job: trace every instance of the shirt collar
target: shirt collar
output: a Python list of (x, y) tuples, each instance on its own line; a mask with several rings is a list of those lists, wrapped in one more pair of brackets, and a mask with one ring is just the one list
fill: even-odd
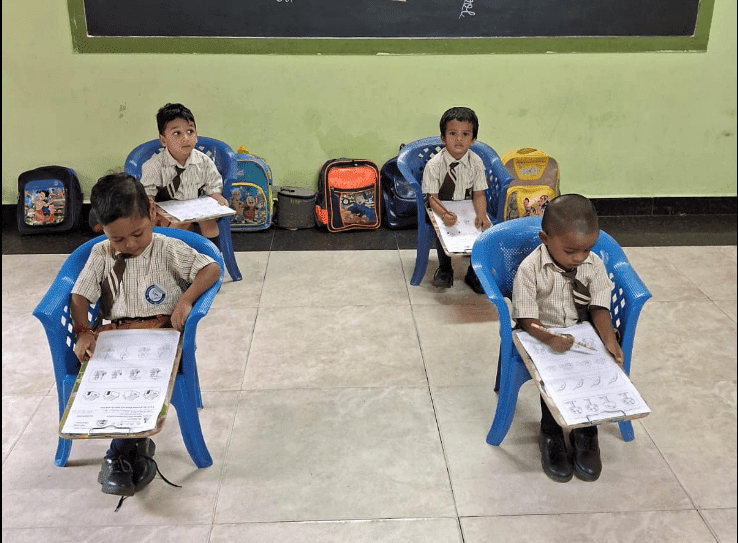
[(187, 168), (189, 166), (194, 163), (198, 163), (200, 160), (199, 154), (195, 153), (196, 149), (193, 149), (183, 167), (177, 161), (171, 154), (167, 148), (163, 151), (165, 158), (168, 165)]
[(447, 167), (454, 162), (458, 162), (462, 164), (466, 167), (470, 166), (470, 156), (471, 150), (467, 150), (464, 156), (463, 156), (458, 160), (453, 157), (447, 150), (444, 146), (443, 152), (444, 156), (444, 160)]

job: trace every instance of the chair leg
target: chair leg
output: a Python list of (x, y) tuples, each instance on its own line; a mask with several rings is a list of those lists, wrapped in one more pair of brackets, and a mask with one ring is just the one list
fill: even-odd
[(531, 378), (523, 363), (515, 353), (510, 363), (512, 364), (512, 374), (509, 379), (504, 379), (503, 384), (498, 397), (498, 401), (494, 419), (486, 440), (489, 445), (499, 446), (505, 437), (511, 425), (514, 415), (520, 387), (524, 383)]
[(416, 254), (416, 260), (413, 274), (411, 280), (411, 285), (416, 286), (420, 284), (425, 274), (428, 262), (431, 242), (433, 238), (433, 231), (431, 226), (423, 221), (418, 227), (418, 232)]
[(187, 391), (185, 382), (183, 376), (178, 375), (175, 380), (174, 389), (172, 395), (171, 402), (176, 408), (181, 432), (185, 446), (193, 461), (198, 468), (203, 468), (211, 466), (213, 462), (206, 445), (204, 439), (197, 409), (194, 399), (191, 399)]
[(59, 467), (65, 467), (71, 452), (72, 443), (72, 439), (68, 439), (58, 438), (58, 444), (57, 449), (55, 457), (55, 465)]
[(228, 272), (234, 282), (242, 279), (241, 273), (237, 265), (233, 248), (230, 226), (230, 217), (225, 217), (218, 220), (219, 232), (219, 248), (222, 254)]
[(624, 441), (627, 442), (634, 440), (634, 431), (632, 426), (631, 421), (619, 421), (619, 427)]
[(495, 385), (494, 390), (495, 392), (499, 392), (500, 387), (501, 369), (501, 362), (502, 358), (501, 351), (498, 357), (498, 361), (497, 368)]

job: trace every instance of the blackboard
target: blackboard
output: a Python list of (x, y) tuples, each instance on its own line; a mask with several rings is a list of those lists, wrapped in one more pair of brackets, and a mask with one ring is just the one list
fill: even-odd
[[(161, 1), (141, 0), (69, 0), (73, 32), (82, 25), (87, 42), (118, 40), (118, 46), (129, 40), (157, 43), (177, 42), (182, 53), (182, 44), (192, 44), (192, 52), (212, 52), (197, 48), (213, 41), (255, 45), (253, 52), (309, 53), (314, 52), (359, 52), (354, 45), (372, 45), (367, 52), (411, 52), (417, 43), (435, 44), (437, 52), (457, 52), (460, 46), (471, 45), (471, 52), (478, 52), (481, 44), (495, 45), (486, 52), (495, 52), (505, 42), (517, 41), (519, 46), (532, 39), (556, 44), (556, 39), (612, 42), (618, 38), (658, 41), (668, 47), (676, 40), (694, 40), (698, 33), (698, 21), (711, 13), (713, 1), (687, 0), (195, 0)], [(634, 50), (625, 43), (621, 50)], [(77, 5), (82, 13), (72, 13)], [(701, 49), (695, 45), (683, 49)]]

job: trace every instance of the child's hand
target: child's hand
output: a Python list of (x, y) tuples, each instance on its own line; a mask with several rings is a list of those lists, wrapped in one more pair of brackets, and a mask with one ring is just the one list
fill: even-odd
[(612, 341), (604, 343), (608, 351), (613, 357), (618, 365), (622, 368), (624, 363), (624, 354), (620, 346), (616, 340), (612, 340)]
[(181, 299), (180, 300), (173, 311), (171, 317), (172, 327), (180, 332), (183, 331), (185, 323), (192, 309), (192, 304)]
[(574, 336), (567, 334), (560, 335), (551, 335), (551, 339), (547, 341), (549, 347), (556, 352), (561, 353), (568, 351), (572, 347), (574, 343)]
[(74, 349), (74, 352), (78, 359), (83, 362), (94, 354), (96, 343), (96, 335), (91, 331), (86, 331), (81, 333), (77, 339)]
[(475, 219), (475, 227), (482, 230), (485, 230), (491, 226), (491, 222), (485, 213), (483, 216), (476, 216)]
[(209, 195), (209, 196), (214, 199), (219, 203), (222, 205), (227, 206), (229, 205), (227, 201), (221, 194), (217, 193), (213, 193)]
[(452, 226), (456, 223), (457, 219), (457, 215), (454, 213), (449, 211), (442, 216), (442, 218), (444, 225), (448, 227)]

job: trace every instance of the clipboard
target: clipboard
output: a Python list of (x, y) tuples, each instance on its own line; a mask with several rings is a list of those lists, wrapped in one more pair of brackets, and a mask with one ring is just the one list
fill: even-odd
[(190, 200), (171, 200), (156, 202), (158, 213), (171, 222), (196, 222), (228, 216), (235, 215), (236, 211), (227, 206), (221, 204), (209, 196), (203, 196), (198, 198)]
[[(145, 430), (135, 432), (124, 426), (110, 425), (95, 426), (91, 423), (88, 431), (82, 431), (64, 430), (74, 407), (85, 400), (77, 395), (86, 375), (96, 371), (95, 366), (98, 359), (94, 357), (83, 362), (74, 385), (59, 425), (59, 436), (66, 439), (127, 438), (140, 438), (152, 436), (160, 432), (162, 428), (167, 415), (176, 377), (178, 373), (182, 349), (182, 335), (177, 332), (179, 336), (172, 364), (171, 371), (167, 381), (166, 391), (161, 408), (156, 415), (155, 422), (149, 424), (150, 428)], [(101, 337), (104, 334), (134, 332), (144, 336), (151, 332), (174, 331), (173, 329), (139, 329), (135, 330), (119, 330), (100, 332)], [(105, 413), (93, 412), (90, 415), (90, 420), (95, 421), (105, 420)]]
[[(605, 354), (601, 352), (598, 356), (607, 356), (620, 373), (612, 375), (617, 375), (632, 388), (629, 399), (633, 398), (636, 411), (630, 409), (626, 412), (620, 403), (611, 409), (600, 407), (596, 412), (586, 413), (587, 399), (583, 400), (567, 401), (562, 405), (556, 401), (552, 393), (560, 381), (550, 380), (548, 387), (533, 359), (520, 338), (519, 334), (526, 334), (521, 330), (514, 330), (512, 337), (514, 344), (543, 399), (557, 423), (563, 428), (572, 429), (602, 424), (608, 422), (616, 422), (641, 418), (649, 414), (650, 410), (633, 386), (628, 377), (607, 352), (600, 339), (599, 343)], [(581, 414), (576, 416), (585, 419), (580, 422), (572, 423), (568, 421), (561, 409), (574, 408), (583, 410)], [(606, 397), (605, 407), (608, 401), (621, 400), (605, 387), (595, 394), (601, 399)], [(571, 383), (576, 383), (580, 380), (588, 381), (583, 375), (573, 374), (566, 379), (571, 379)], [(585, 325), (594, 331), (589, 323), (574, 325), (578, 327)], [(560, 354), (562, 362), (567, 359), (566, 353)], [(595, 382), (589, 379), (589, 383)], [(560, 331), (565, 329), (555, 329)]]
[(473, 204), (473, 200), (459, 200), (455, 201), (441, 201), (444, 207), (457, 215), (457, 223), (451, 227), (445, 226), (441, 218), (426, 204), (426, 211), (433, 227), (445, 253), (449, 256), (471, 254), (474, 243), (482, 231), (474, 226), (476, 215)]

